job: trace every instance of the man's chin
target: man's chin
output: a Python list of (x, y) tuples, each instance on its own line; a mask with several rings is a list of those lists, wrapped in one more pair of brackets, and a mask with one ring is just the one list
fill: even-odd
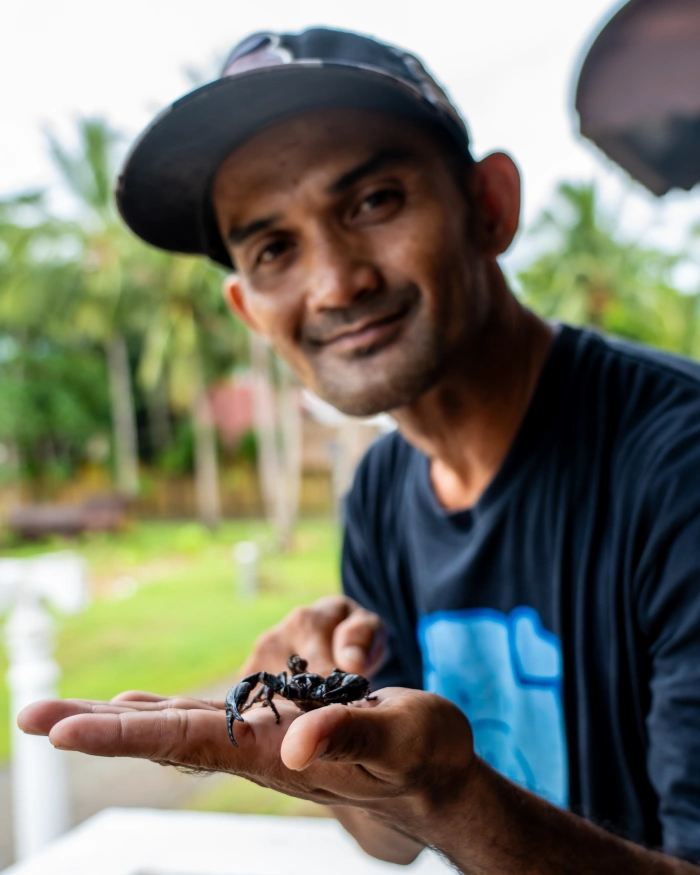
[(352, 385), (355, 381), (345, 378), (329, 379), (330, 375), (326, 373), (318, 380), (314, 390), (321, 398), (346, 415), (356, 417), (369, 417), (411, 405), (435, 382), (424, 374), (408, 375), (403, 373), (400, 379), (387, 378), (379, 383), (375, 377)]
[(332, 349), (323, 350), (315, 359), (307, 360), (312, 366), (314, 376), (312, 389), (323, 399), (346, 415), (358, 417), (367, 417), (409, 406), (434, 385), (439, 373), (440, 348), (433, 338), (423, 332), (406, 332), (407, 324), (390, 341), (363, 351), (363, 355), (336, 355)]

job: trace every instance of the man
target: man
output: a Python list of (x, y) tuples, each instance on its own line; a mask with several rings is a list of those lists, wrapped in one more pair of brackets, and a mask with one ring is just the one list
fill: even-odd
[(415, 58), (358, 35), (316, 29), (299, 35), (258, 34), (234, 49), (221, 80), (180, 100), (145, 133), (127, 162), (118, 195), (121, 211), (135, 232), (165, 249), (203, 253), (234, 270), (224, 287), (232, 311), (271, 342), (312, 390), (351, 415), (391, 410), (400, 432), (376, 444), (363, 463), (348, 501), (342, 576), (346, 594), (298, 610), (261, 638), (244, 671), (280, 671), (290, 653), (299, 652), (318, 673), (338, 667), (372, 676), (378, 699), (347, 707), (333, 706), (304, 714), (282, 701), (279, 727), (264, 708), (248, 710), (231, 746), (221, 704), (129, 692), (109, 703), (55, 702), (34, 704), (19, 717), (25, 731), (48, 734), (58, 747), (240, 774), (287, 793), (325, 803), (368, 852), (406, 864), (426, 845), (439, 849), (464, 873), (697, 873), (700, 847), (700, 367), (605, 341), (591, 334), (545, 324), (517, 303), (496, 262), (512, 241), (519, 217), (519, 173), (505, 154), (472, 161), (464, 122)]

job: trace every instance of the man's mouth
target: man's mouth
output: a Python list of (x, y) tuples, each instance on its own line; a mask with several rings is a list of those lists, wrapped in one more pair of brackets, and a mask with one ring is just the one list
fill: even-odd
[(371, 351), (385, 345), (393, 339), (402, 321), (412, 308), (409, 303), (397, 310), (382, 316), (375, 316), (344, 327), (321, 339), (317, 344), (322, 348), (331, 348), (335, 351), (349, 354)]

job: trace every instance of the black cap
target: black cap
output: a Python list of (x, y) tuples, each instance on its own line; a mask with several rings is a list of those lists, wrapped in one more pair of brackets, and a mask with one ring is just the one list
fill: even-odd
[(296, 34), (258, 33), (243, 40), (231, 51), (219, 79), (188, 94), (160, 113), (132, 146), (117, 184), (116, 198), (119, 210), (127, 225), (147, 243), (175, 252), (205, 255), (228, 268), (233, 264), (217, 230), (210, 201), (210, 187), (217, 169), (236, 148), (266, 126), (287, 117), (316, 108), (341, 106), (366, 108), (401, 115), (442, 127), (468, 158), (470, 140), (463, 120), (442, 89), (413, 55), (369, 37), (338, 30), (315, 28)]

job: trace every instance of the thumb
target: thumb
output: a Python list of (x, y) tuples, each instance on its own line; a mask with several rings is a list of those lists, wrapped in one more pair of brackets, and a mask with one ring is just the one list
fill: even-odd
[(303, 770), (319, 759), (346, 764), (381, 762), (385, 770), (389, 759), (393, 759), (391, 736), (396, 724), (378, 707), (358, 707), (335, 704), (306, 714), (294, 721), (285, 735), (281, 748), (281, 759), (288, 768), (298, 771)]

